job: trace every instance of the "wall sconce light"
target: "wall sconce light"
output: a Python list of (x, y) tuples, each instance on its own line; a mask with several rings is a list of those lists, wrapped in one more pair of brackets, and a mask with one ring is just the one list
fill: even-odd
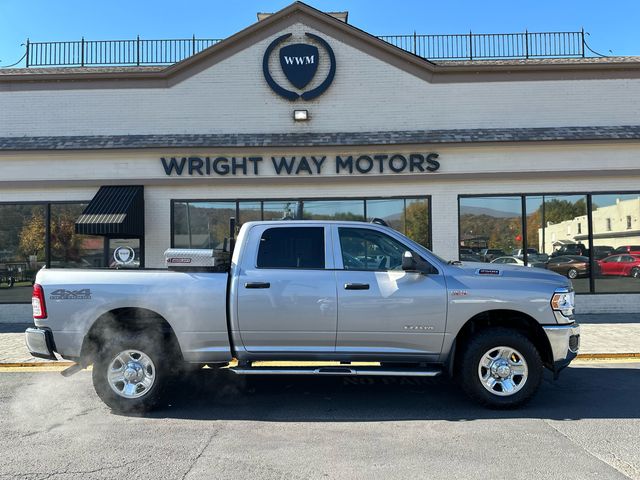
[(308, 110), (294, 110), (293, 117), (295, 122), (296, 121), (308, 121), (309, 117), (309, 115)]

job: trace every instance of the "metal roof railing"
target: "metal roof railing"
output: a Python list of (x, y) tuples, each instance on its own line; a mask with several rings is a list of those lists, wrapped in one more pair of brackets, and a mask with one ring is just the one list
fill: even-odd
[[(425, 35), (414, 33), (410, 35), (386, 35), (377, 37), (397, 47), (429, 60), (528, 59), (533, 58), (585, 57), (586, 50), (592, 51), (585, 42), (585, 34), (583, 30), (570, 32), (533, 32), (489, 34), (476, 33), (445, 35)], [(73, 66), (113, 66), (166, 65), (176, 63), (196, 54), (221, 41), (221, 39), (199, 39), (194, 36), (188, 39), (143, 40), (139, 38), (126, 40), (87, 40), (47, 42), (26, 42), (25, 63), (26, 67)]]

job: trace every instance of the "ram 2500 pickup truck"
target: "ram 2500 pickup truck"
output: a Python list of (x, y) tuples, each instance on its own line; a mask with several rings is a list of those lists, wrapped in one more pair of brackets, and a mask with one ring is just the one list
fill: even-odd
[[(580, 328), (574, 320), (574, 294), (569, 279), (543, 269), (446, 261), (388, 226), (359, 222), (281, 221), (244, 223), (232, 252), (210, 250), (167, 250), (167, 270), (78, 270), (44, 269), (37, 274), (32, 301), (35, 327), (27, 330), (26, 341), (32, 355), (53, 359), (56, 353), (77, 363), (75, 371), (93, 364), (92, 377), (96, 393), (110, 408), (120, 411), (146, 410), (156, 406), (171, 377), (188, 371), (187, 364), (226, 368), (238, 375), (315, 375), (452, 376), (469, 396), (487, 407), (504, 408), (519, 406), (533, 396), (540, 384), (544, 366), (556, 374), (577, 356)], [(293, 366), (270, 366), (268, 361), (284, 361)]]

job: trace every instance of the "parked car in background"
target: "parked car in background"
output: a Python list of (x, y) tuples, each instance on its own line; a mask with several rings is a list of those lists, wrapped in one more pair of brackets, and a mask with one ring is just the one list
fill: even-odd
[(496, 258), (503, 256), (506, 256), (506, 254), (503, 250), (499, 249), (484, 249), (479, 252), (484, 262), (490, 262)]
[(636, 278), (640, 278), (640, 255), (624, 255), (613, 255), (598, 261), (601, 275), (630, 276)]
[(619, 254), (625, 254), (640, 255), (640, 245), (628, 245), (624, 246), (621, 246), (616, 248), (612, 253)]
[(523, 266), (532, 266), (529, 264), (525, 264), (525, 262), (520, 258), (518, 258), (514, 256), (502, 256), (504, 257), (499, 257), (494, 259), (489, 263), (498, 264), (503, 264)]
[[(512, 254), (515, 258), (516, 257), (522, 258), (524, 254), (524, 249), (514, 249)], [(536, 249), (532, 248), (527, 248), (526, 251), (528, 256), (533, 255), (538, 255), (538, 251)]]
[(467, 262), (483, 262), (483, 257), (478, 254), (475, 253), (471, 254), (466, 254), (460, 253), (459, 257), (460, 261)]
[(615, 251), (614, 247), (610, 246), (594, 246), (593, 249), (593, 255), (596, 260), (605, 258), (615, 253)]
[(566, 276), (571, 279), (588, 276), (590, 271), (589, 264), (589, 258), (584, 256), (570, 255), (564, 256), (557, 256), (550, 259), (549, 260), (546, 265), (547, 269)]
[(574, 244), (567, 244), (563, 245), (551, 254), (551, 257), (556, 257), (568, 255), (571, 256), (588, 256), (588, 249), (584, 244), (580, 243), (576, 243)]

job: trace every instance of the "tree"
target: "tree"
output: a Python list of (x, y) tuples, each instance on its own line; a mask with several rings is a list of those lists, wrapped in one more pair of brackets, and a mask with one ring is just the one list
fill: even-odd
[(417, 201), (410, 204), (406, 207), (405, 215), (406, 235), (416, 242), (424, 246), (429, 246), (429, 231), (427, 202), (423, 201)]
[(51, 246), (51, 257), (56, 260), (63, 261), (65, 264), (71, 262), (78, 262), (81, 257), (81, 250), (82, 236), (75, 234), (75, 220), (78, 215), (68, 210), (61, 210), (55, 217), (51, 223), (51, 234), (50, 238)]
[(33, 214), (29, 220), (23, 225), (20, 235), (19, 250), (27, 261), (31, 255), (36, 255), (39, 261), (44, 260), (44, 256), (46, 231), (43, 215)]
[[(568, 220), (571, 220), (577, 217), (585, 215), (587, 211), (585, 198), (583, 198), (575, 202), (555, 198), (544, 202), (544, 220), (545, 224), (549, 222), (553, 224)], [(541, 205), (538, 210), (541, 211), (543, 207)]]

